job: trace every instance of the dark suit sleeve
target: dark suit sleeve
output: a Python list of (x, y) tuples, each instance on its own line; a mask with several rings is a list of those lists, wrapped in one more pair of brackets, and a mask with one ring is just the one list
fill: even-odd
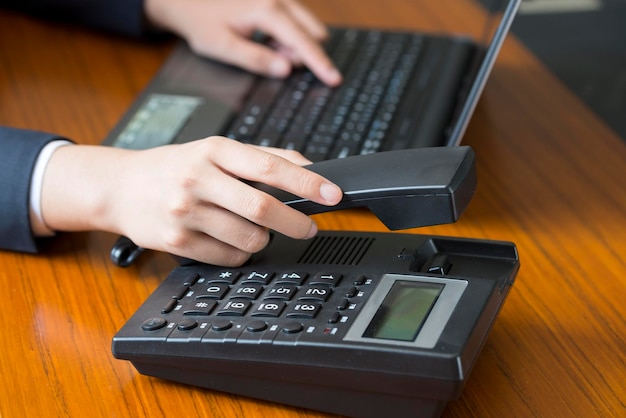
[(0, 0), (0, 7), (26, 13), (46, 19), (72, 23), (77, 23), (95, 28), (135, 37), (143, 36), (149, 33), (149, 27), (145, 19), (143, 9), (143, 0)]
[(30, 252), (37, 252), (37, 243), (31, 232), (31, 228), (29, 216), (29, 201), (31, 178), (34, 166), (40, 151), (45, 145), (51, 141), (63, 138), (47, 133), (0, 127), (0, 248), (17, 251)]

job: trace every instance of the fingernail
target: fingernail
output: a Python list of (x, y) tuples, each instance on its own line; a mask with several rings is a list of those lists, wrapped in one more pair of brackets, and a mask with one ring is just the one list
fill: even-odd
[(305, 239), (309, 239), (314, 237), (317, 233), (318, 232), (318, 228), (315, 222), (312, 222), (311, 228)]
[(275, 77), (284, 77), (288, 74), (290, 70), (290, 66), (285, 60), (281, 59), (275, 59), (270, 62), (270, 68), (269, 70), (271, 75)]
[(317, 236), (317, 225), (315, 222), (311, 222), (311, 230), (310, 228), (308, 235), (307, 233), (306, 239), (313, 238), (316, 234)]
[(320, 194), (322, 198), (330, 204), (334, 204), (338, 203), (341, 199), (343, 193), (339, 187), (331, 183), (323, 183), (320, 187)]

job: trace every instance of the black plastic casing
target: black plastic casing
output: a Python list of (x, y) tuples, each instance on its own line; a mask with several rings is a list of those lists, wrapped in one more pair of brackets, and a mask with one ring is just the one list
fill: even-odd
[[(296, 241), (276, 234), (265, 250), (255, 255), (247, 265), (237, 269), (244, 277), (250, 272), (307, 272), (310, 278), (319, 273), (331, 273), (343, 276), (315, 319), (295, 319), (303, 325), (301, 332), (290, 334), (280, 331), (295, 320), (284, 318), (254, 318), (249, 316), (231, 317), (211, 315), (200, 317), (184, 316), (182, 308), (163, 315), (161, 309), (183, 285), (199, 279), (215, 277), (225, 268), (199, 264), (178, 267), (172, 272), (114, 337), (112, 351), (116, 358), (130, 360), (140, 373), (216, 390), (353, 417), (410, 416), (439, 416), (448, 401), (458, 398), (520, 267), (515, 244), (505, 242), (394, 233), (322, 232), (310, 241)], [(378, 284), (387, 273), (425, 277), (442, 277), (468, 283), (434, 347), (430, 349), (395, 346), (391, 344), (347, 341), (342, 339)], [(349, 319), (344, 323), (328, 324), (329, 317), (355, 287), (358, 291), (349, 301), (355, 308), (341, 313)], [(177, 302), (182, 306), (192, 304), (202, 286), (195, 284)], [(167, 325), (155, 331), (142, 331), (142, 323), (151, 318), (164, 319)], [(177, 324), (192, 317), (200, 325), (189, 331), (177, 330)], [(265, 320), (267, 328), (259, 333), (246, 330), (251, 321)], [(232, 327), (225, 331), (213, 331), (210, 325), (225, 319), (231, 321)], [(261, 303), (262, 295), (252, 305)]]

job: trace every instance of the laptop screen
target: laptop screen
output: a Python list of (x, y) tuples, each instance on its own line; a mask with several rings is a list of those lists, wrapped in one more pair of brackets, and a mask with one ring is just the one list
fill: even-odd
[(451, 145), (458, 145), (461, 141), (475, 107), (482, 92), (504, 41), (519, 7), (521, 0), (480, 0), (487, 12), (484, 16), (482, 24), (474, 26), (474, 42), (482, 47), (477, 54), (473, 64), (474, 69), (469, 72), (473, 75), (468, 80), (466, 88), (461, 91), (461, 99), (449, 134)]

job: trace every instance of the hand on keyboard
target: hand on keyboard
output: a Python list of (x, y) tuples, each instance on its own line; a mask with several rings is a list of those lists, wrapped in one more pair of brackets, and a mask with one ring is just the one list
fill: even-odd
[[(253, 72), (276, 77), (286, 77), (290, 73), (293, 66), (304, 64), (321, 80), (331, 86), (337, 86), (341, 81), (341, 75), (323, 49), (320, 44), (327, 36), (327, 29), (314, 15), (295, 0), (257, 1), (259, 0), (213, 0), (209, 1), (183, 0), (147, 0), (145, 4), (146, 14), (153, 23), (185, 38), (195, 52), (235, 65)], [(271, 37), (276, 45), (275, 49), (249, 40), (256, 31), (260, 31)]]
[[(423, 38), (421, 34), (405, 33), (385, 33), (381, 31), (332, 28), (330, 36), (325, 45), (327, 52), (344, 76), (344, 82), (337, 88), (332, 88), (319, 82), (311, 71), (298, 71), (286, 80), (259, 79), (241, 111), (226, 131), (226, 136), (248, 143), (296, 150), (314, 162), (357, 155), (374, 153), (388, 149), (409, 148), (405, 136), (390, 134), (392, 122), (398, 110), (402, 92), (407, 88), (423, 48)], [(413, 88), (413, 96), (425, 97), (418, 88)], [(389, 138), (402, 143), (396, 147)], [(415, 111), (418, 106), (412, 106), (410, 111)]]

